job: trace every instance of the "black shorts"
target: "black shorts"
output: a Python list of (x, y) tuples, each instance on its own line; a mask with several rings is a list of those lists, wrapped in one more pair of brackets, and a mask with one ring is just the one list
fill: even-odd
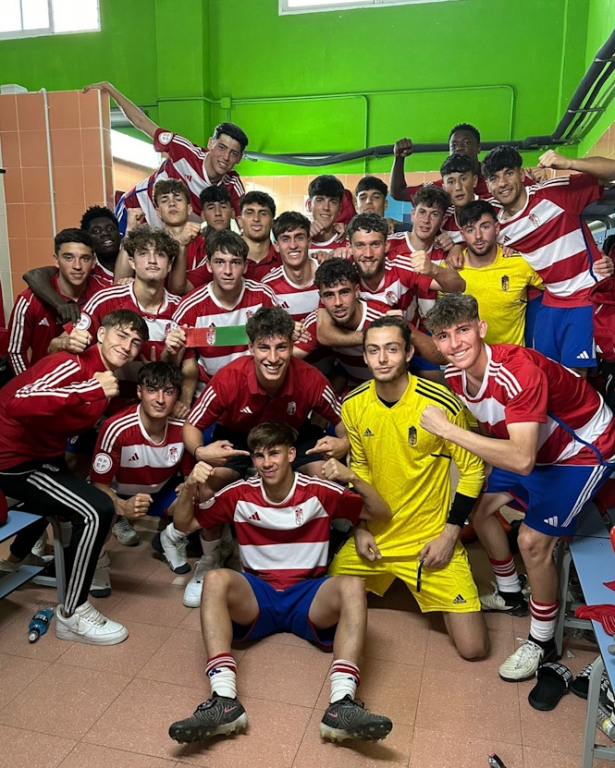
[[(306, 421), (298, 431), (298, 436), (296, 444), (296, 457), (292, 465), (293, 471), (300, 471), (301, 467), (312, 462), (324, 461), (325, 457), (320, 453), (306, 455), (306, 451), (313, 448), (317, 441), (326, 435), (325, 431), (321, 428)], [(219, 440), (227, 440), (232, 443), (234, 448), (238, 450), (248, 450), (247, 441), (247, 433), (240, 433), (234, 432), (225, 426), (217, 425), (213, 431), (212, 442)], [(236, 471), (241, 477), (245, 476), (248, 469), (253, 466), (250, 456), (237, 456), (228, 460), (224, 467)]]

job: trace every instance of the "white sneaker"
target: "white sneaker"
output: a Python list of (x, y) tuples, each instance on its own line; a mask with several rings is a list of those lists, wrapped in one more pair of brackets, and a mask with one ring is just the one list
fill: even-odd
[(155, 535), (151, 542), (153, 549), (162, 554), (170, 568), (174, 573), (181, 574), (187, 573), (192, 569), (187, 560), (187, 546), (188, 540), (186, 536), (179, 537), (171, 522), (161, 533)]
[(48, 534), (46, 529), (36, 542), (32, 548), (31, 553), (39, 557), (44, 557), (46, 554), (46, 548), (48, 541)]
[(17, 571), (21, 565), (30, 565), (44, 568), (54, 559), (53, 556), (40, 557), (32, 553), (30, 553), (21, 561), (17, 563), (13, 563), (6, 560), (0, 559), (0, 572), (9, 573)]
[(210, 555), (203, 555), (196, 564), (194, 574), (184, 589), (183, 604), (188, 607), (196, 608), (200, 607), (204, 576), (207, 571), (222, 568), (218, 549), (218, 557)]
[(97, 565), (89, 592), (94, 598), (104, 598), (110, 596), (112, 591), (110, 580), (110, 559), (108, 554), (105, 550), (98, 559)]
[(121, 624), (105, 617), (95, 608), (89, 602), (85, 602), (76, 609), (73, 615), (66, 617), (62, 614), (63, 606), (58, 606), (56, 613), (56, 637), (62, 639), (96, 645), (113, 645), (125, 641), (128, 636), (128, 630)]
[(119, 518), (112, 530), (117, 539), (122, 545), (129, 546), (134, 546), (138, 545), (140, 540), (138, 534), (133, 528), (128, 519), (124, 517), (119, 517)]
[(548, 654), (548, 658), (545, 658), (545, 649), (528, 639), (525, 643), (518, 648), (516, 652), (509, 657), (499, 668), (499, 675), (503, 680), (513, 682), (522, 681), (533, 677), (543, 661), (551, 660), (555, 658), (555, 648)]
[(527, 615), (529, 608), (527, 600), (524, 597), (522, 592), (519, 593), (517, 601), (509, 604), (498, 590), (495, 584), (494, 592), (479, 596), (480, 603), (483, 611), (490, 612), (505, 612), (515, 616), (523, 616)]

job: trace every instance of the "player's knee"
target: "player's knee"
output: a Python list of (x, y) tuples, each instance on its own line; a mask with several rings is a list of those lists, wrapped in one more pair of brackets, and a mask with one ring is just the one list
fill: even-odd
[(364, 581), (360, 577), (352, 576), (337, 576), (341, 601), (343, 606), (358, 606), (363, 607), (366, 603), (366, 594)]
[(489, 638), (486, 631), (475, 637), (467, 638), (456, 644), (457, 649), (460, 655), (464, 660), (471, 661), (479, 661), (485, 658), (489, 652)]
[(555, 540), (526, 526), (522, 526), (519, 532), (518, 541), (519, 550), (526, 565), (537, 562), (548, 560), (551, 556)]
[(230, 574), (227, 569), (214, 569), (204, 573), (202, 592), (203, 590), (203, 596), (212, 597), (228, 593), (230, 581)]

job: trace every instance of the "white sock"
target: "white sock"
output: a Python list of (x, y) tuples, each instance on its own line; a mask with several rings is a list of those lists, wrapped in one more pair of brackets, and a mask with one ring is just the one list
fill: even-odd
[(206, 541), (201, 536), (201, 543), (203, 551), (203, 556), (209, 556), (213, 558), (214, 562), (220, 562), (221, 554), (220, 550), (222, 539), (218, 539), (213, 541)]
[(236, 664), (234, 659), (231, 655), (221, 654), (207, 661), (206, 672), (210, 681), (211, 693), (230, 698), (237, 698), (236, 670)]
[(342, 659), (338, 659), (333, 662), (330, 675), (331, 687), (331, 693), (330, 702), (333, 703), (340, 700), (349, 695), (351, 699), (355, 698), (356, 693), (360, 680), (359, 668), (353, 663)]
[(173, 523), (171, 522), (164, 530), (165, 535), (173, 544), (177, 544), (181, 541), (187, 538), (187, 534), (183, 532), (179, 531), (175, 528)]

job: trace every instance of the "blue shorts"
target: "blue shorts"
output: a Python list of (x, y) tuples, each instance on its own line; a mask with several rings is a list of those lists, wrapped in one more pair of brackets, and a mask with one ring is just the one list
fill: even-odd
[(489, 475), (486, 493), (506, 492), (511, 494), (527, 509), (524, 522), (531, 528), (549, 536), (573, 536), (576, 529), (577, 518), (587, 503), (591, 500), (615, 469), (615, 465), (608, 463), (598, 465), (537, 465), (530, 474), (526, 476), (496, 468)]
[(411, 359), (409, 365), (409, 369), (412, 373), (416, 374), (420, 371), (433, 370), (440, 370), (440, 365), (431, 362), (420, 356), (415, 354)]
[(536, 320), (542, 306), (543, 291), (541, 291), (539, 295), (536, 296), (528, 302), (526, 307), (525, 330), (525, 334), (524, 338), (526, 347), (530, 348), (534, 348), (534, 339), (536, 324)]
[(534, 333), (534, 348), (546, 356), (570, 368), (591, 368), (597, 365), (595, 345), (593, 335), (592, 307), (573, 307), (569, 309), (547, 306), (543, 304), (537, 316)]
[(326, 647), (332, 646), (337, 624), (325, 629), (316, 629), (309, 620), (309, 610), (319, 588), (329, 577), (302, 581), (282, 591), (275, 590), (269, 583), (252, 574), (242, 573), (243, 577), (247, 579), (256, 597), (259, 607), (259, 614), (251, 626), (243, 626), (233, 622), (233, 639), (238, 642), (258, 639), (279, 632), (289, 632), (310, 642)]
[(115, 211), (115, 215), (118, 220), (119, 231), (123, 238), (124, 234), (125, 236), (127, 225), (127, 209), (125, 205), (125, 195), (122, 195), (116, 204)]
[[(176, 489), (183, 480), (178, 476), (174, 476), (157, 492), (152, 495), (152, 503), (148, 509), (147, 516), (155, 517), (166, 518), (166, 513), (168, 509), (177, 497)], [(119, 498), (126, 499), (131, 498), (122, 494)]]

